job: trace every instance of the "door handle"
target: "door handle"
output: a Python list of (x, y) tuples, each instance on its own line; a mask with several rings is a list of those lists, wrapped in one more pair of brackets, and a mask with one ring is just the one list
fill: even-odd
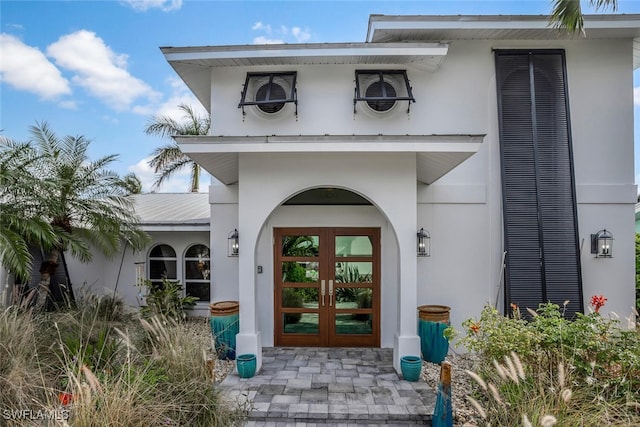
[(325, 304), (325, 294), (326, 290), (325, 287), (326, 285), (325, 280), (321, 280), (321, 296), (322, 306), (326, 305)]
[(333, 280), (329, 280), (329, 306), (333, 306)]

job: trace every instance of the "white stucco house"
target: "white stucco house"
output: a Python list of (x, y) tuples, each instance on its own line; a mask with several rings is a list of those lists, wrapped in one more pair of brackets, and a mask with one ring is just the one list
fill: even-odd
[[(134, 283), (135, 262), (145, 262), (148, 277), (154, 260), (175, 260), (175, 277), (186, 281), (190, 263), (198, 261), (188, 249), (193, 243), (210, 247), (210, 277), (192, 288), (206, 294), (196, 312), (206, 314), (208, 301), (238, 300), (240, 307), (239, 353), (256, 353), (260, 367), (262, 347), (291, 345), (392, 347), (397, 370), (401, 356), (421, 353), (416, 329), (417, 307), (426, 304), (450, 305), (452, 325), (479, 314), (487, 302), (507, 311), (511, 303), (534, 308), (541, 302), (570, 300), (569, 312), (586, 311), (591, 294), (605, 294), (608, 310), (629, 314), (634, 300), (634, 131), (632, 74), (640, 59), (634, 39), (640, 36), (640, 15), (597, 15), (585, 17), (586, 37), (568, 36), (549, 28), (546, 16), (371, 16), (364, 43), (162, 47), (165, 58), (212, 116), (211, 136), (176, 137), (181, 149), (223, 184), (209, 186), (207, 218), (196, 224), (158, 223), (150, 252), (125, 257), (120, 282)], [(592, 248), (592, 236), (605, 229), (613, 236), (613, 246)], [(159, 204), (158, 211), (190, 212), (190, 201)], [(104, 284), (113, 282), (105, 268)]]

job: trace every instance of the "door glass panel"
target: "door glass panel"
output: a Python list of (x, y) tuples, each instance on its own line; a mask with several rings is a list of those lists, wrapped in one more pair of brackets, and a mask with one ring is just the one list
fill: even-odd
[(372, 280), (373, 262), (335, 262), (335, 277), (336, 283), (372, 283), (373, 279)]
[(318, 297), (319, 293), (318, 288), (284, 288), (282, 291), (282, 307), (291, 308), (318, 308), (319, 304), (319, 299)]
[(335, 236), (335, 256), (339, 257), (352, 256), (373, 256), (373, 247), (371, 239), (369, 236)]
[(335, 319), (335, 326), (336, 334), (372, 334), (372, 314), (336, 314)]
[(319, 252), (319, 236), (282, 236), (282, 256), (318, 257)]
[(282, 262), (282, 281), (290, 283), (312, 283), (318, 281), (318, 262), (289, 262)]
[(373, 292), (371, 288), (346, 288), (340, 287), (335, 289), (336, 303), (336, 308), (340, 309), (357, 308), (372, 308), (372, 300)]
[(318, 313), (283, 313), (283, 333), (288, 334), (296, 333), (299, 334), (319, 334), (319, 318)]

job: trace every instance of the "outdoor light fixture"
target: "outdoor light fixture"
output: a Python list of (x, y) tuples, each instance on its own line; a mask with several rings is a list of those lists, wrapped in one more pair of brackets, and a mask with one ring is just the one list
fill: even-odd
[(417, 256), (426, 257), (430, 256), (430, 236), (428, 232), (427, 233), (422, 227), (417, 233)]
[(612, 258), (612, 245), (613, 237), (611, 233), (605, 229), (599, 231), (595, 234), (591, 234), (591, 253), (596, 254), (596, 258)]
[(228, 257), (237, 257), (239, 254), (239, 245), (238, 230), (234, 228), (234, 231), (230, 232), (228, 236)]

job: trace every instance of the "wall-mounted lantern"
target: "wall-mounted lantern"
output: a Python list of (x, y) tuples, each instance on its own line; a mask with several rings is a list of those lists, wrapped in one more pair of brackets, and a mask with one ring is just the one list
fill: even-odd
[(235, 229), (233, 231), (229, 233), (228, 238), (228, 257), (237, 257), (239, 254), (239, 242), (238, 231), (239, 230)]
[(430, 234), (422, 228), (417, 232), (417, 256), (426, 257), (430, 256)]
[(612, 258), (612, 245), (613, 237), (611, 233), (605, 229), (599, 231), (595, 234), (591, 234), (591, 253), (595, 254), (596, 258)]

